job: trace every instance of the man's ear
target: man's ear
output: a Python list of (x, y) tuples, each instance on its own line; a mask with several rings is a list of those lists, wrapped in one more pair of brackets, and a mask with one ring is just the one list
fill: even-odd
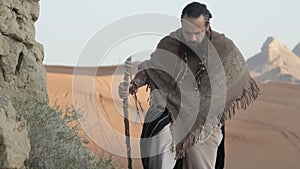
[(184, 22), (186, 22), (188, 21), (182, 18), (181, 19), (181, 24), (182, 26)]
[(208, 22), (206, 31), (208, 31), (210, 27), (210, 22)]

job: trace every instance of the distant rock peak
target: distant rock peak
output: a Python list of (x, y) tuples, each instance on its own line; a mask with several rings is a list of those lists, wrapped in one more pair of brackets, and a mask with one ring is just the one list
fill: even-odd
[(286, 48), (287, 50), (287, 47), (278, 40), (273, 37), (269, 36), (271, 37), (268, 37), (266, 41), (264, 43), (261, 50), (263, 51), (261, 52), (265, 51), (269, 51), (271, 49)]
[(300, 55), (300, 43), (295, 47), (294, 52), (290, 50), (283, 44), (278, 40), (273, 37), (268, 37), (264, 43), (263, 42), (262, 51), (251, 58), (247, 60), (247, 65), (250, 71), (252, 76), (259, 82), (270, 82), (272, 81), (299, 84), (300, 80), (300, 57), (297, 56), (295, 51), (298, 51)]
[(294, 47), (293, 51), (299, 58), (300, 56), (300, 43), (299, 43)]

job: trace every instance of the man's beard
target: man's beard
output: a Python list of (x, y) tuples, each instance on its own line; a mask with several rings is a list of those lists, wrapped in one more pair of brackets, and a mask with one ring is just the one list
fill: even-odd
[(194, 51), (197, 55), (201, 56), (200, 55), (202, 56), (203, 54), (207, 54), (208, 38), (207, 39), (206, 37), (202, 39), (201, 43), (192, 42), (192, 41), (187, 42), (188, 48), (189, 51), (193, 53)]
[(200, 48), (201, 48), (201, 47), (203, 44), (203, 40), (199, 43), (200, 42), (195, 42), (189, 41), (187, 44), (189, 48), (196, 51)]
[(196, 42), (193, 42), (189, 41), (188, 44), (189, 47), (193, 48), (197, 48), (200, 44)]

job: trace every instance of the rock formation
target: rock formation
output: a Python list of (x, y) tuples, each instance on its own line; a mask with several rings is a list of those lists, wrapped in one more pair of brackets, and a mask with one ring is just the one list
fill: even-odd
[(256, 54), (253, 58), (248, 59), (247, 64), (250, 71), (252, 75), (257, 81), (262, 82), (267, 82), (271, 81), (276, 82), (282, 82), (287, 83), (300, 84), (300, 57), (299, 57), (291, 51), (284, 45), (276, 39), (270, 36), (264, 43), (260, 53)]
[(16, 112), (12, 104), (14, 99), (23, 99), (29, 97), (34, 98), (42, 102), (48, 102), (46, 87), (46, 72), (42, 62), (43, 60), (43, 46), (35, 40), (35, 29), (34, 24), (37, 20), (39, 15), (39, 0), (1, 0), (0, 3), (0, 168), (24, 168), (24, 161), (29, 158), (30, 145), (26, 123), (26, 121), (21, 118), (20, 114), (21, 112)]
[(300, 43), (299, 43), (294, 47), (293, 51), (300, 59)]

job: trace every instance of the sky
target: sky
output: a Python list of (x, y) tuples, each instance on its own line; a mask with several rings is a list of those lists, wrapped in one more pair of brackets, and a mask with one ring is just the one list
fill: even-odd
[[(133, 35), (127, 38), (120, 38), (119, 41), (111, 46), (106, 45), (105, 52), (105, 56), (96, 50), (89, 56), (84, 55), (91, 45), (95, 48), (99, 49), (104, 46), (103, 43), (119, 36), (118, 32), (124, 32), (129, 26), (124, 24), (116, 28), (118, 21), (122, 21), (135, 15), (152, 14), (158, 14), (162, 15), (161, 20), (165, 16), (173, 17), (172, 22), (164, 24), (164, 23), (157, 24), (158, 27), (170, 28), (169, 32), (174, 31), (176, 26), (180, 26), (180, 14), (185, 5), (193, 1), (181, 0), (158, 0), (144, 1), (140, 0), (120, 1), (84, 0), (40, 0), (40, 15), (36, 24), (36, 37), (37, 41), (43, 44), (45, 56), (44, 64), (50, 65), (85, 66), (94, 66), (118, 64), (122, 63), (128, 55), (138, 52), (144, 55), (149, 55), (163, 36), (168, 34), (168, 31), (164, 30), (160, 33), (145, 33), (137, 35)], [(262, 46), (267, 37), (271, 36), (277, 39), (287, 46), (291, 51), (300, 41), (300, 16), (299, 11), (300, 1), (292, 0), (278, 1), (280, 0), (253, 0), (249, 1), (233, 0), (204, 0), (199, 2), (206, 4), (213, 16), (211, 23), (212, 29), (224, 34), (235, 42), (246, 59), (251, 57), (260, 52)], [(145, 28), (147, 20), (139, 21), (139, 25)], [(104, 34), (105, 30), (113, 27), (114, 31), (110, 31), (111, 34)]]

